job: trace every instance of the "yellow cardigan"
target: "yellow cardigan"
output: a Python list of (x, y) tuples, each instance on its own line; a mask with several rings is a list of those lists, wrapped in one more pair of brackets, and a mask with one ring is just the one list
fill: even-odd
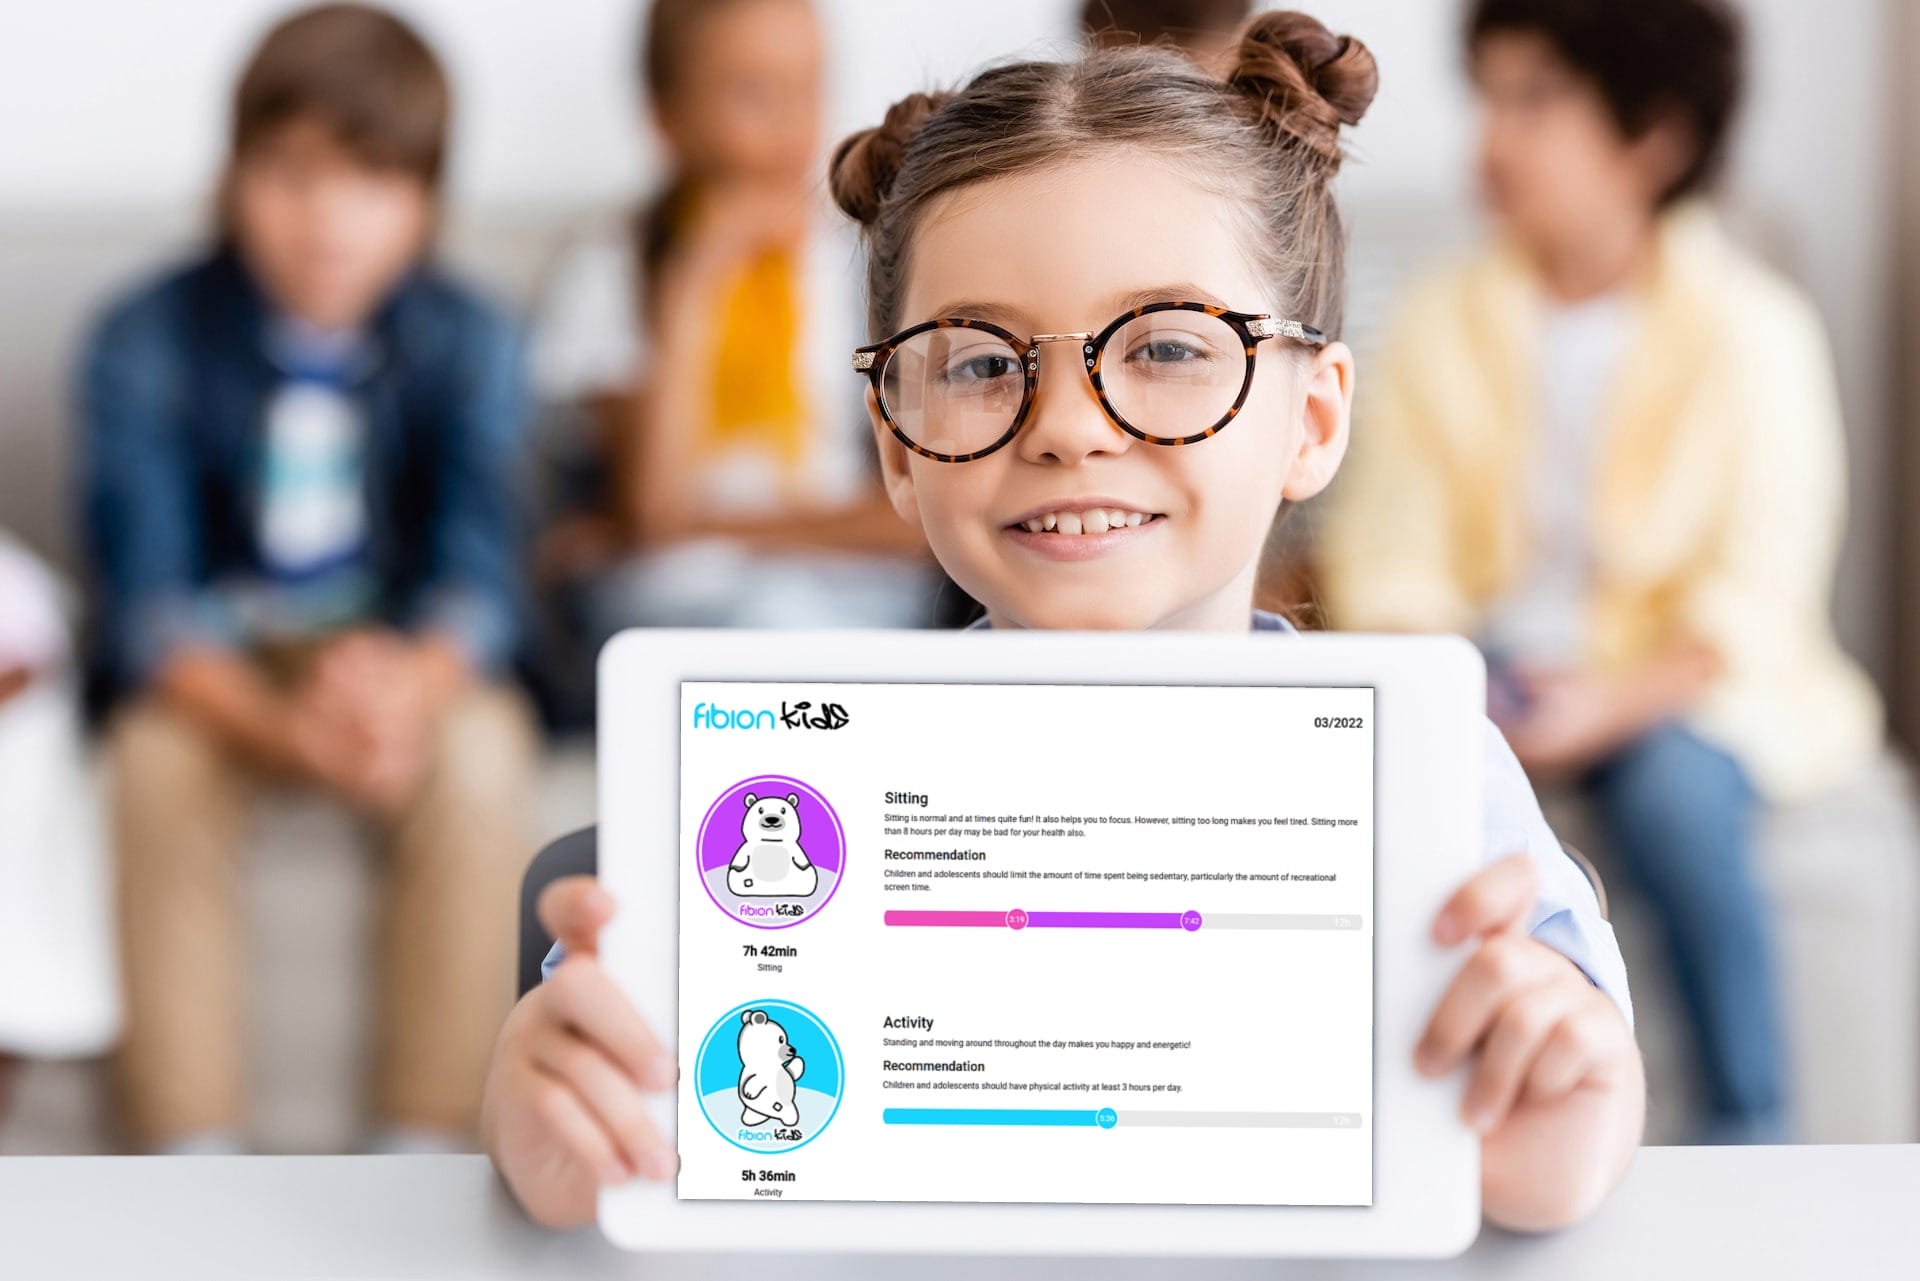
[[(1717, 649), (1725, 670), (1688, 722), (1741, 760), (1762, 793), (1776, 800), (1807, 796), (1841, 781), (1877, 752), (1882, 730), (1879, 697), (1831, 633), (1827, 604), (1845, 516), (1844, 439), (1830, 355), (1820, 320), (1801, 294), (1732, 244), (1706, 209), (1690, 206), (1663, 219), (1655, 265), (1640, 283), (1641, 323), (1611, 393), (1589, 509), (1594, 571), (1589, 614), (1589, 660), (1601, 668), (1623, 669), (1689, 637)], [(1351, 629), (1481, 631), (1487, 608), (1526, 568), (1528, 451), (1534, 430), (1538, 284), (1516, 252), (1503, 247), (1429, 282), (1412, 295), (1391, 331), (1383, 361), (1359, 380), (1352, 457), (1330, 493), (1331, 512), (1319, 547), (1327, 608), (1335, 626)]]

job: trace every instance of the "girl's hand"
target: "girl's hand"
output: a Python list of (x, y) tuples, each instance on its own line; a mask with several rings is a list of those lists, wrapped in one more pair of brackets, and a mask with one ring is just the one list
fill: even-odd
[(1620, 1009), (1565, 957), (1531, 938), (1526, 931), (1539, 884), (1531, 858), (1520, 853), (1485, 868), (1455, 894), (1435, 919), (1433, 937), (1444, 947), (1470, 941), (1476, 946), (1438, 1005), (1416, 1051), (1416, 1066), (1425, 1076), (1444, 1076), (1470, 1056), (1475, 1060), (1462, 1104), (1464, 1118), (1482, 1137), (1482, 1198), (1485, 1217), (1510, 1229), (1536, 1231), (1562, 1227), (1588, 1215), (1622, 1177), (1641, 1136), (1645, 1101), (1644, 1073), (1637, 1046)]
[(615, 908), (611, 897), (590, 876), (560, 879), (543, 891), (538, 908), (543, 926), (567, 954), (550, 979), (517, 1003), (501, 1033), (487, 1081), (482, 1120), (488, 1151), (513, 1193), (533, 1218), (547, 1227), (574, 1227), (594, 1219), (598, 1188), (640, 1177), (665, 1180), (677, 1170), (677, 1154), (648, 1117), (643, 1091), (669, 1091), (677, 1080), (675, 1063), (597, 960), (597, 938)]
[(773, 249), (802, 244), (813, 207), (807, 186), (761, 180), (737, 180), (709, 186), (697, 201), (682, 243), (680, 263), (706, 274), (724, 274)]

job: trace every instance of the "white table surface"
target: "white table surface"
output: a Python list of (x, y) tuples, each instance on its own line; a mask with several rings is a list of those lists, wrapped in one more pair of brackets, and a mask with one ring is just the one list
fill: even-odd
[(1523, 1238), (1489, 1230), (1464, 1258), (1437, 1264), (1016, 1259), (787, 1256), (647, 1257), (620, 1253), (591, 1229), (557, 1235), (538, 1229), (518, 1214), (482, 1157), (0, 1158), (0, 1276), (12, 1278), (115, 1276), (141, 1279), (247, 1277), (568, 1278), (740, 1278), (746, 1281), (914, 1277), (918, 1281), (977, 1276), (1009, 1281), (1057, 1281), (1096, 1270), (1102, 1281), (1303, 1276), (1339, 1278), (1423, 1277), (1635, 1281), (1645, 1278), (1920, 1277), (1920, 1151), (1920, 1146), (1644, 1149), (1624, 1184), (1593, 1221), (1558, 1236)]

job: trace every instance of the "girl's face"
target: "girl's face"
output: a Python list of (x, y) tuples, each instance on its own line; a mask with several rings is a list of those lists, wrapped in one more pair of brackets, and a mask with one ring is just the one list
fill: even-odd
[(711, 180), (798, 183), (812, 179), (822, 125), (824, 52), (817, 16), (808, 0), (733, 0), (702, 16), (689, 35), (686, 63), (670, 99), (654, 104), (662, 129), (681, 166)]
[[(1042, 344), (1037, 397), (1019, 436), (995, 453), (966, 463), (944, 463), (914, 455), (889, 434), (870, 391), (868, 398), (889, 493), (901, 516), (921, 525), (939, 562), (960, 586), (985, 605), (995, 627), (1067, 629), (1245, 629), (1261, 550), (1281, 501), (1309, 498), (1329, 481), (1345, 449), (1353, 372), (1350, 354), (1338, 343), (1312, 353), (1278, 338), (1259, 343), (1256, 374), (1244, 408), (1218, 436), (1173, 448), (1140, 442), (1104, 416), (1074, 342)], [(996, 322), (1017, 335), (1099, 330), (1138, 303), (1163, 300), (1201, 301), (1252, 313), (1281, 314), (1243, 245), (1234, 204), (1152, 159), (1107, 155), (971, 185), (940, 198), (925, 211), (911, 247), (899, 326), (958, 315)], [(1121, 513), (1125, 523), (1101, 533), (1062, 533), (1059, 526), (1113, 524), (1084, 514)], [(1026, 522), (1074, 515), (1050, 532), (1032, 532)]]

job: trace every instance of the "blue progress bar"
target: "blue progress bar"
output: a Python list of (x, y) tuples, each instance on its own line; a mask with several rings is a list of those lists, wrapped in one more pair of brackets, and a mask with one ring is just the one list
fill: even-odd
[(882, 1114), (883, 1123), (893, 1125), (1021, 1126), (1058, 1126), (1111, 1128), (1115, 1122), (1115, 1113), (1110, 1109), (1086, 1110), (1023, 1108), (886, 1108)]

